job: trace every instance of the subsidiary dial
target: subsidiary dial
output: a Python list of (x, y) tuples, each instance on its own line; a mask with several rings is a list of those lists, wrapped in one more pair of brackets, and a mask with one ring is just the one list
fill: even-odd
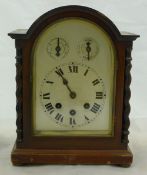
[(55, 37), (57, 38), (54, 38), (50, 41), (49, 42), (47, 48), (47, 50), (51, 58), (52, 57), (54, 59), (59, 60), (63, 58), (68, 54), (69, 48), (68, 44), (65, 40), (65, 39), (59, 37)]
[(50, 119), (51, 118), (54, 122), (65, 127), (69, 127), (74, 128), (81, 127), (84, 125), (89, 124), (95, 120), (95, 118), (99, 116), (103, 109), (106, 96), (106, 94), (103, 80), (93, 69), (85, 65), (79, 63), (75, 63), (71, 62), (73, 63), (63, 64), (55, 68), (46, 75), (42, 82), (40, 93), (40, 100), (44, 111)]
[(81, 41), (80, 45), (78, 47), (78, 52), (81, 58), (82, 56), (83, 60), (88, 60), (88, 61), (94, 58), (95, 58), (98, 53), (98, 45), (96, 41), (94, 39), (90, 38), (86, 38), (82, 41)]

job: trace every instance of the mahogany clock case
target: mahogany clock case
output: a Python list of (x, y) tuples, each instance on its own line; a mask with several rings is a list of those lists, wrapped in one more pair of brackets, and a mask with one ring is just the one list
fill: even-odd
[[(122, 34), (116, 27), (111, 20), (99, 12), (90, 8), (81, 6), (66, 6), (57, 8), (46, 13), (35, 21), (28, 30), (17, 30), (8, 34), (11, 38), (15, 39), (16, 55), (16, 95), (17, 103), (16, 107), (17, 117), (16, 121), (17, 131), (17, 137), (16, 142), (11, 155), (13, 165), (34, 164), (117, 164), (127, 166), (131, 164), (133, 156), (128, 147), (128, 136), (129, 132), (128, 130), (130, 123), (129, 119), (130, 107), (129, 101), (130, 97), (130, 89), (131, 77), (130, 73), (131, 65), (131, 54), (133, 42), (139, 35), (123, 32)], [(32, 113), (31, 109), (32, 89), (30, 79), (32, 72), (31, 55), (34, 42), (42, 30), (47, 26), (60, 19), (68, 18), (73, 17), (89, 20), (102, 28), (111, 38), (115, 47), (117, 58), (116, 82), (114, 112), (114, 136), (110, 137), (88, 137), (76, 136), (70, 137), (59, 136), (37, 137), (32, 134)]]

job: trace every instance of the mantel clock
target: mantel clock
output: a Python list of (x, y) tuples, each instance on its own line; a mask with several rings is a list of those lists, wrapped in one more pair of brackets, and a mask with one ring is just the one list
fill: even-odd
[(57, 8), (46, 13), (36, 20), (28, 30), (17, 30), (8, 34), (11, 38), (15, 39), (16, 53), (16, 83), (17, 87), (16, 92), (17, 106), (16, 104), (17, 117), (16, 121), (17, 129), (17, 139), (11, 155), (13, 165), (34, 164), (113, 164), (125, 166), (129, 166), (132, 161), (132, 153), (128, 147), (129, 121), (130, 104), (129, 106), (131, 74), (130, 76), (132, 42), (139, 36), (134, 34), (119, 31), (115, 25), (104, 15), (90, 8), (81, 6), (65, 6)]

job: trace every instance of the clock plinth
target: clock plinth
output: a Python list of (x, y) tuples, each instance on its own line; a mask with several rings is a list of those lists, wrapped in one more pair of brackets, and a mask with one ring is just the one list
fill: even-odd
[(11, 158), (13, 165), (26, 165), (31, 164), (29, 165), (44, 164), (88, 164), (86, 165), (95, 164), (101, 165), (105, 164), (110, 165), (116, 165), (124, 167), (128, 167), (131, 165), (133, 157), (132, 153), (129, 148), (126, 150), (57, 150), (37, 149), (18, 149), (15, 145), (12, 151)]
[(17, 139), (11, 155), (11, 160), (14, 165), (43, 164), (101, 164), (118, 165), (124, 167), (129, 167), (132, 162), (133, 156), (128, 146), (129, 140), (128, 140), (130, 120), (129, 121), (130, 106), (129, 102), (131, 94), (130, 88), (131, 78), (131, 54), (133, 42), (139, 35), (119, 31), (112, 21), (99, 12), (90, 8), (81, 6), (65, 6), (49, 11), (36, 20), (28, 30), (16, 30), (8, 35), (15, 40), (16, 54), (16, 97), (17, 101), (16, 108), (17, 115), (16, 124)]

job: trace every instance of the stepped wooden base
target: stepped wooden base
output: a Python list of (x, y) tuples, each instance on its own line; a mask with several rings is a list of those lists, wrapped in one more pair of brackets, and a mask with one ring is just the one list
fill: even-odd
[(52, 150), (32, 149), (19, 149), (15, 147), (14, 147), (12, 151), (11, 158), (13, 165), (27, 165), (46, 164), (101, 164), (118, 165), (124, 167), (128, 167), (131, 165), (133, 156), (131, 152), (128, 148), (128, 150)]

